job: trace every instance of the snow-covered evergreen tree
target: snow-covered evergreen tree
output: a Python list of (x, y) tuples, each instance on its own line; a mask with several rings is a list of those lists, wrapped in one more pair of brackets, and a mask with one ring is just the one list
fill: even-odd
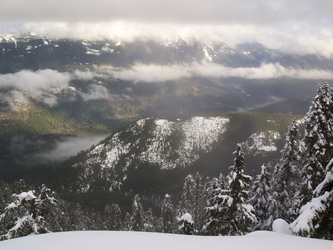
[(193, 214), (194, 230), (199, 231), (202, 227), (204, 223), (204, 214), (203, 212), (206, 205), (206, 201), (204, 195), (204, 188), (202, 184), (202, 179), (201, 174), (197, 173), (194, 178), (194, 184), (192, 193), (193, 199)]
[(309, 237), (320, 238), (324, 238), (328, 239), (333, 240), (333, 174), (333, 157), (330, 162), (327, 166), (328, 171), (325, 178), (316, 188), (313, 193), (313, 198), (300, 209), (300, 213), (296, 220), (291, 224), (291, 227), (296, 234)]
[(26, 192), (22, 192), (19, 194), (13, 194), (14, 201), (7, 205), (5, 209), (5, 212), (0, 215), (0, 221), (5, 224), (6, 232), (1, 235), (1, 239), (9, 239), (28, 235), (33, 234), (39, 234), (49, 232), (45, 218), (50, 215), (51, 211), (51, 207), (56, 205), (56, 201), (52, 194), (51, 190), (44, 185), (43, 184), (40, 193), (37, 197), (33, 190)]
[(126, 212), (124, 219), (123, 225), (123, 229), (126, 231), (128, 231), (132, 230), (131, 216), (130, 213)]
[(253, 207), (248, 202), (249, 194), (248, 190), (252, 177), (244, 174), (244, 154), (241, 148), (240, 144), (238, 144), (235, 153), (234, 165), (230, 167), (231, 171), (228, 177), (230, 191), (229, 195), (231, 198), (229, 206), (227, 212), (227, 217), (230, 223), (225, 227), (229, 235), (242, 235), (245, 233), (250, 231), (250, 227), (256, 222), (256, 218)]
[(146, 212), (145, 213), (145, 218), (144, 231), (149, 232), (155, 232), (156, 230), (156, 219), (153, 215), (153, 212), (151, 208)]
[(271, 189), (271, 171), (270, 164), (266, 165), (268, 166), (262, 165), (261, 168), (261, 172), (256, 178), (251, 187), (252, 196), (249, 201), (249, 202), (253, 207), (256, 213), (257, 223), (253, 226), (253, 230), (271, 230), (271, 226), (273, 221), (271, 214), (270, 208), (272, 200)]
[(175, 223), (174, 217), (175, 219), (174, 208), (171, 199), (171, 197), (168, 193), (167, 195), (166, 193), (165, 198), (162, 203), (161, 213), (162, 225), (162, 232), (167, 233), (174, 233)]
[(80, 204), (78, 203), (75, 204), (69, 208), (70, 225), (72, 229), (70, 230), (87, 230), (88, 228), (88, 223), (89, 219), (84, 213)]
[(80, 206), (77, 206), (66, 201), (61, 199), (55, 194), (54, 198), (55, 197), (57, 201), (56, 206), (53, 206), (50, 214), (47, 218), (48, 229), (53, 232), (69, 231), (73, 231), (82, 230), (88, 227), (85, 224), (86, 220), (84, 217)]
[(118, 204), (111, 203), (113, 204), (107, 205), (105, 206), (104, 217), (104, 222), (103, 220), (104, 228), (105, 230), (109, 230), (116, 231), (122, 230), (123, 226), (122, 219), (122, 215), (121, 210)]
[(194, 184), (194, 179), (192, 175), (190, 174), (188, 175), (187, 175), (184, 181), (183, 189), (180, 201), (179, 202), (176, 213), (176, 219), (178, 220), (186, 213), (192, 214), (193, 212), (192, 200), (192, 196)]
[(141, 202), (140, 196), (138, 195), (139, 194), (135, 195), (132, 206), (131, 225), (131, 229), (129, 230), (138, 231), (144, 231), (145, 217), (142, 203)]
[(213, 178), (210, 182), (210, 184), (206, 187), (206, 191), (208, 195), (207, 206), (205, 209), (206, 213), (206, 218), (207, 216), (206, 222), (202, 230), (204, 234), (215, 235), (224, 235), (228, 233), (224, 230), (225, 226), (228, 222), (226, 216), (226, 212), (228, 208), (232, 201), (231, 197), (229, 195), (230, 191), (225, 177), (221, 173), (219, 178)]
[(271, 186), (273, 199), (278, 203), (274, 205), (275, 209), (276, 218), (281, 218), (290, 223), (290, 222), (294, 220), (296, 216), (298, 208), (293, 204), (298, 204), (298, 202), (295, 202), (295, 196), (298, 185), (297, 180), (298, 182), (300, 168), (299, 157), (299, 151), (298, 128), (297, 124), (294, 118), (291, 124), (288, 128), (288, 131), (285, 136), (285, 144), (282, 150), (281, 149), (282, 156), (279, 163), (275, 167), (272, 178), (272, 184)]
[(206, 201), (204, 195), (204, 188), (202, 184), (202, 177), (198, 172), (194, 177), (190, 174), (186, 177), (184, 183), (183, 190), (179, 204), (177, 208), (176, 219), (179, 221), (181, 217), (185, 214), (190, 214), (193, 220), (195, 230), (200, 231), (203, 225), (204, 216), (203, 212), (206, 205)]
[(333, 153), (333, 101), (331, 89), (329, 85), (326, 83), (318, 86), (317, 94), (314, 99), (305, 117), (305, 133), (302, 141), (301, 150), (303, 155), (302, 164), (303, 167), (302, 172), (302, 180), (301, 189), (299, 196), (302, 205), (311, 200), (313, 192), (317, 185), (322, 182), (325, 177), (326, 171), (325, 169), (329, 162)]
[(238, 144), (235, 153), (234, 165), (230, 167), (231, 171), (227, 178), (228, 183), (225, 182), (223, 178), (218, 179), (214, 178), (212, 184), (208, 205), (206, 208), (208, 220), (204, 227), (204, 231), (209, 234), (216, 235), (242, 235), (245, 233), (250, 231), (250, 227), (256, 222), (253, 206), (248, 203), (249, 194), (248, 190), (252, 177), (244, 174), (244, 155), (240, 145)]
[(178, 229), (182, 234), (191, 235), (194, 233), (194, 220), (193, 222), (192, 217), (189, 213), (185, 213), (178, 221), (179, 226)]
[(270, 194), (271, 194), (267, 209), (268, 210), (267, 219), (264, 223), (266, 229), (271, 230), (274, 220), (279, 219), (281, 219), (281, 211), (283, 211), (283, 208), (279, 207), (281, 206), (281, 203), (277, 201), (277, 197), (280, 196), (274, 190), (272, 187), (275, 185), (274, 181), (273, 176), (278, 176), (278, 174), (280, 166), (278, 163), (273, 169), (272, 177), (270, 183)]

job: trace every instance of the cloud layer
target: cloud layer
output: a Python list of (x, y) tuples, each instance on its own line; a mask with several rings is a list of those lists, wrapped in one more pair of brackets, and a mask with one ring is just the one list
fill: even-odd
[(84, 137), (66, 137), (56, 142), (56, 144), (53, 149), (47, 152), (41, 153), (34, 156), (38, 159), (44, 159), (54, 161), (62, 161), (71, 156), (75, 155), (80, 151), (89, 149), (92, 145), (94, 145), (98, 144), (101, 140), (105, 139), (106, 135), (96, 135), (98, 136)]
[[(112, 22), (85, 23), (77, 22), (73, 23), (59, 22), (37, 22), (25, 23), (15, 28), (12, 27), (11, 33), (15, 33), (21, 31), (28, 31), (52, 38), (64, 37), (69, 38), (92, 40), (102, 40), (106, 39), (118, 41), (131, 41), (137, 38), (144, 39), (153, 39), (165, 43), (175, 43), (180, 37), (190, 42), (196, 39), (205, 43), (218, 42), (223, 42), (233, 47), (240, 43), (249, 42), (258, 42), (271, 49), (277, 49), (285, 53), (302, 54), (315, 54), (329, 58), (333, 58), (333, 25), (321, 25), (317, 26), (304, 23), (292, 23), (267, 26), (259, 26), (253, 23), (243, 24), (236, 23), (226, 24), (201, 25), (197, 24), (185, 25), (180, 25), (165, 23), (142, 23), (123, 21), (116, 21)], [(7, 25), (2, 27), (0, 22), (0, 34), (8, 31)]]
[[(44, 70), (40, 70), (35, 72), (27, 70), (23, 70), (19, 72), (12, 74), (6, 74), (0, 75), (0, 90), (4, 90), (9, 89), (12, 97), (16, 99), (20, 97), (19, 99), (23, 101), (23, 94), (31, 97), (51, 107), (57, 105), (57, 100), (56, 96), (51, 93), (49, 89), (63, 89), (68, 87), (68, 84), (72, 77), (67, 73), (61, 73), (57, 71), (49, 69)], [(18, 94), (19, 91), (22, 94)]]
[[(2, 101), (7, 103), (11, 109), (15, 109), (19, 106), (28, 103), (28, 98), (31, 97), (40, 102), (50, 107), (58, 105), (58, 99), (57, 94), (66, 89), (74, 90), (73, 88), (69, 88), (71, 80), (77, 80), (88, 81), (94, 79), (94, 73), (89, 71), (85, 72), (80, 71), (76, 71), (72, 73), (66, 72), (59, 72), (55, 70), (46, 69), (44, 70), (33, 71), (27, 70), (23, 70), (16, 73), (0, 74), (0, 96)], [(84, 100), (101, 99), (106, 99), (108, 96), (107, 88), (94, 84), (88, 84), (88, 93), (79, 93)]]
[[(0, 75), (0, 99), (4, 102), (8, 104), (10, 108), (14, 110), (22, 105), (27, 104), (30, 97), (50, 107), (58, 105), (58, 93), (64, 90), (72, 91), (81, 96), (84, 101), (109, 98), (109, 90), (103, 85), (94, 83), (94, 76), (106, 79), (112, 78), (118, 80), (133, 82), (134, 84), (139, 82), (152, 83), (161, 83), (169, 81), (174, 81), (184, 78), (199, 77), (228, 78), (233, 77), (247, 79), (266, 79), (285, 78), (302, 79), (329, 80), (333, 79), (333, 71), (327, 70), (291, 68), (284, 67), (277, 63), (264, 63), (259, 67), (241, 67), (233, 68), (210, 62), (203, 61), (189, 64), (183, 64), (163, 65), (136, 63), (129, 68), (101, 67), (96, 68), (97, 72), (85, 71), (87, 72), (76, 71), (71, 73), (67, 72), (59, 72), (55, 70), (48, 69), (35, 71), (23, 70), (16, 73), (6, 74)], [(84, 92), (80, 92), (71, 86), (71, 80), (91, 81), (85, 83), (88, 89)], [(74, 99), (67, 101), (73, 101)]]
[(221, 78), (236, 77), (247, 79), (270, 79), (279, 78), (310, 79), (333, 79), (333, 71), (327, 71), (314, 69), (310, 70), (306, 70), (295, 68), (286, 68), (277, 63), (262, 64), (260, 67), (243, 67), (233, 68), (204, 61), (200, 63), (173, 65), (168, 65), (164, 66), (160, 65), (146, 65), (138, 62), (128, 69), (109, 69), (109, 73), (113, 75), (114, 78), (134, 82), (145, 82), (152, 83), (170, 81), (176, 80), (182, 78), (188, 78), (196, 76)]
[(253, 1), (243, 0), (232, 1), (224, 0), (209, 0), (205, 1), (199, 0), (161, 0), (157, 1), (147, 0), (97, 0), (93, 1), (85, 0), (70, 0), (72, 1), (59, 0), (51, 4), (47, 1), (39, 0), (13, 0), (2, 2), (0, 12), (0, 20), (5, 21), (39, 21), (94, 22), (118, 20), (126, 20), (144, 22), (163, 22), (212, 24), (212, 23), (273, 24), (284, 22), (306, 21), (314, 23), (323, 23), (332, 22), (333, 18), (331, 14), (333, 7), (332, 1), (328, 0), (251, 0)]
[(160, 38), (171, 39), (176, 35), (187, 37), (191, 34), (202, 39), (223, 41), (232, 46), (237, 43), (254, 41), (264, 44), (267, 48), (280, 49), (285, 52), (302, 53), (302, 54), (313, 53), (333, 58), (333, 0), (239, 0), (235, 1), (223, 0), (181, 0), (161, 0), (157, 1), (147, 0), (94, 0), (74, 0), (68, 1), (60, 0), (51, 4), (47, 1), (37, 0), (13, 0), (2, 2), (0, 10), (0, 33), (13, 33), (19, 30), (41, 33), (56, 37), (71, 37), (88, 39), (105, 38), (117, 40), (131, 39), (138, 37)]

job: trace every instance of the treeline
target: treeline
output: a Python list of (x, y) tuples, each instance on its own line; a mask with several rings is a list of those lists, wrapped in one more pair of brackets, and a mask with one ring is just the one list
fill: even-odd
[(317, 93), (307, 114), (304, 119), (304, 134), (300, 135), (297, 121), (293, 120), (285, 136), (285, 143), (281, 153), (280, 161), (273, 166), (269, 163), (263, 165), (260, 174), (254, 179), (250, 176), (245, 174), (245, 161), (243, 151), (240, 145), (236, 146), (234, 162), (227, 177), (222, 175), (211, 179), (205, 178), (199, 174), (193, 175), (188, 175), (185, 179), (181, 197), (178, 204), (174, 205), (170, 195), (166, 194), (162, 201), (155, 200), (156, 205), (160, 208), (159, 215), (155, 216), (152, 209), (144, 209), (139, 194), (134, 197), (131, 211), (121, 211), (120, 206), (113, 203), (107, 204), (102, 212), (85, 211), (78, 205), (61, 200), (56, 194), (43, 185), (39, 191), (35, 191), (19, 182), (12, 186), (1, 182), (0, 205), (0, 232), (2, 239), (7, 239), (32, 234), (43, 233), (51, 231), (86, 230), (125, 230), (208, 235), (242, 235), (255, 230), (271, 230), (273, 221), (277, 219), (284, 219), (289, 225), (290, 232), (300, 236), (333, 239), (333, 94), (329, 84), (323, 84), (318, 87)]

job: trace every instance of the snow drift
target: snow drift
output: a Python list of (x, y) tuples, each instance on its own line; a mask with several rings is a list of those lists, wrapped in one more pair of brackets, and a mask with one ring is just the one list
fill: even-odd
[(271, 232), (261, 231), (251, 233), (245, 236), (234, 236), (230, 237), (222, 236), (191, 236), (170, 234), (137, 232), (97, 231), (82, 231), (80, 232), (74, 232), (54, 233), (24, 237), (0, 242), (0, 249), (5, 250), (14, 250), (18, 249), (33, 250), (43, 250), (74, 249), (87, 250), (96, 249), (100, 250), (113, 249), (121, 250), (134, 249), (156, 250), (183, 249), (235, 249), (258, 250), (278, 250), (282, 249), (287, 250), (293, 250), (297, 249), (308, 250), (318, 249), (325, 250), (329, 250), (333, 249), (333, 241), (304, 238)]

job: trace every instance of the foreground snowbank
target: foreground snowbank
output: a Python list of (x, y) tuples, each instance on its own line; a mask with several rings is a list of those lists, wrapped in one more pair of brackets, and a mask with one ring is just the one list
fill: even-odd
[(65, 250), (70, 249), (87, 250), (96, 249), (100, 250), (109, 249), (126, 250), (139, 249), (150, 250), (189, 249), (193, 250), (200, 249), (225, 249), (268, 250), (266, 249), (275, 250), (298, 250), (296, 249), (309, 250), (317, 249), (326, 250), (333, 250), (333, 241), (322, 240), (305, 238), (270, 232), (263, 231), (251, 233), (245, 236), (224, 237), (204, 236), (192, 236), (168, 234), (156, 233), (130, 232), (91, 231), (82, 231), (80, 232), (73, 232), (53, 233), (19, 238), (0, 242), (0, 250), (15, 250), (19, 249), (30, 250)]

